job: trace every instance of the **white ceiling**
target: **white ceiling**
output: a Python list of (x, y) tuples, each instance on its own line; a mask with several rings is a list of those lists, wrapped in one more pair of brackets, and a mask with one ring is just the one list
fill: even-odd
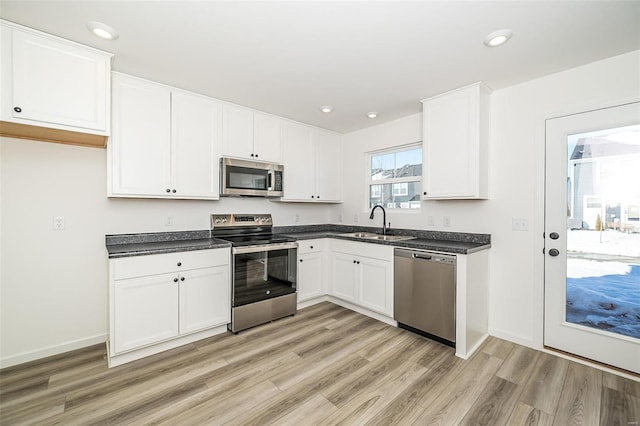
[[(640, 1), (610, 1), (502, 1), (498, 2), (416, 1), (258, 1), (175, 1), (171, 2), (113, 1), (0, 1), (0, 16), (5, 19), (114, 53), (113, 69), (344, 133), (419, 112), (421, 99), (477, 81), (484, 81), (493, 90), (640, 48)], [(100, 40), (88, 32), (84, 24), (92, 19), (113, 26), (121, 34), (117, 41)], [(514, 30), (513, 38), (503, 46), (491, 49), (482, 45), (483, 38), (492, 31), (504, 28)], [(334, 112), (324, 115), (318, 109), (323, 105), (333, 105)], [(364, 115), (370, 111), (379, 111), (379, 118), (371, 120)]]

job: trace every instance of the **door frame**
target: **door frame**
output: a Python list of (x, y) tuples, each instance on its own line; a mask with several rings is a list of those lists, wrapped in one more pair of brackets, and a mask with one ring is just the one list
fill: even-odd
[(534, 284), (533, 293), (534, 297), (533, 320), (534, 329), (532, 338), (535, 349), (604, 370), (620, 374), (620, 370), (610, 368), (596, 362), (554, 350), (547, 349), (544, 345), (544, 317), (545, 255), (543, 251), (545, 247), (545, 241), (543, 237), (545, 226), (546, 163), (546, 136), (547, 120), (565, 117), (640, 101), (640, 96), (631, 96), (624, 98), (614, 98), (601, 102), (583, 103), (537, 114), (534, 120), (542, 125), (537, 126), (535, 138), (538, 142), (537, 150), (536, 179), (537, 185), (534, 189), (535, 199), (535, 207), (532, 230), (534, 239), (534, 253), (538, 253), (533, 262), (534, 274), (533, 280)]
[(540, 125), (536, 127), (535, 139), (537, 142), (536, 187), (533, 192), (535, 197), (534, 203), (535, 207), (531, 230), (533, 234), (534, 253), (538, 253), (533, 262), (533, 280), (534, 284), (533, 293), (533, 327), (532, 339), (535, 349), (548, 353), (567, 358), (571, 360), (610, 371), (614, 371), (619, 374), (618, 370), (609, 369), (600, 364), (596, 364), (570, 355), (562, 355), (559, 351), (547, 349), (544, 345), (544, 266), (545, 256), (543, 252), (545, 242), (543, 236), (545, 228), (546, 163), (546, 140), (547, 120), (570, 116), (640, 101), (640, 96), (632, 96), (625, 98), (614, 98), (601, 102), (585, 103), (548, 111), (537, 114), (534, 121)]

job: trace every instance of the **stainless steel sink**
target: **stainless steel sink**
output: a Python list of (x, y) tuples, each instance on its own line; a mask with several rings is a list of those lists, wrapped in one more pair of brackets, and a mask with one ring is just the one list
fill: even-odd
[(356, 238), (370, 240), (394, 241), (398, 241), (415, 239), (416, 237), (411, 236), (395, 235), (384, 235), (375, 233), (363, 232), (358, 232), (354, 233), (340, 234), (343, 236)]

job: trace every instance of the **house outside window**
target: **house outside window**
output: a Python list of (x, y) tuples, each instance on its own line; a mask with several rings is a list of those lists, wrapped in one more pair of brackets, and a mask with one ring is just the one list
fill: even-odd
[(419, 209), (421, 197), (422, 163), (422, 144), (414, 144), (383, 151), (371, 152), (367, 154), (368, 170), (367, 182), (368, 208), (371, 208), (377, 204), (381, 204), (388, 209)]

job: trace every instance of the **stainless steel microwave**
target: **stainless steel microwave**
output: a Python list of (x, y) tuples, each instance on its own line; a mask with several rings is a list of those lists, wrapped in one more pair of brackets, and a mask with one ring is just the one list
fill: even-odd
[(252, 161), (242, 160), (222, 157), (220, 160), (220, 192), (222, 196), (250, 196), (273, 197), (279, 197), (283, 195), (283, 171), (284, 167), (282, 165)]

